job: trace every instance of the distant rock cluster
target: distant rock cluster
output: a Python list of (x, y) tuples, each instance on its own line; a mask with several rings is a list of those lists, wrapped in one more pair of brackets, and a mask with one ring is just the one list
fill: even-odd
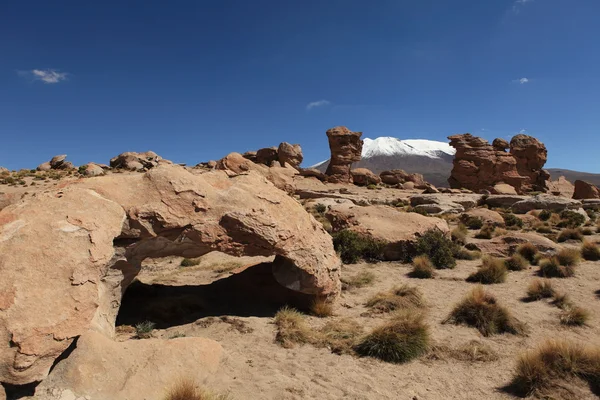
[(257, 164), (263, 164), (269, 167), (276, 165), (283, 167), (287, 164), (295, 169), (299, 169), (303, 159), (302, 147), (298, 144), (290, 144), (286, 142), (282, 142), (278, 147), (263, 148), (256, 151), (250, 151), (243, 154), (243, 157)]

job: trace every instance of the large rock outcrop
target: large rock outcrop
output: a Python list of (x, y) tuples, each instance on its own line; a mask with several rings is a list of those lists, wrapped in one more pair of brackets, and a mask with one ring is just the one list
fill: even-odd
[(452, 188), (466, 188), (476, 192), (484, 190), (495, 192), (494, 187), (499, 184), (507, 184), (513, 187), (518, 194), (533, 191), (547, 191), (550, 175), (542, 168), (547, 158), (547, 152), (545, 146), (535, 138), (525, 135), (516, 135), (510, 143), (510, 153), (506, 152), (507, 142), (503, 139), (496, 139), (491, 146), (486, 140), (467, 133), (459, 135), (450, 136), (450, 145), (457, 150), (454, 160), (451, 176), (448, 181)]
[(331, 155), (329, 163), (326, 172), (328, 176), (328, 181), (334, 183), (352, 183), (352, 178), (350, 172), (352, 163), (360, 161), (361, 157), (363, 142), (360, 138), (363, 132), (351, 132), (348, 128), (341, 126), (329, 129), (326, 133), (328, 138)]
[(340, 291), (340, 261), (334, 251), (331, 239), (319, 223), (294, 199), (278, 189), (256, 170), (230, 176), (224, 171), (190, 171), (176, 165), (161, 165), (143, 174), (116, 174), (72, 182), (21, 200), (0, 211), (0, 371), (0, 383), (25, 384), (44, 379), (53, 363), (77, 338), (91, 329), (111, 337), (123, 293), (140, 270), (143, 259), (170, 256), (196, 257), (217, 250), (232, 255), (275, 256), (272, 266), (273, 277), (284, 287), (307, 295), (333, 297)]
[(74, 166), (71, 162), (67, 161), (66, 162), (67, 154), (59, 155), (53, 157), (50, 161), (40, 164), (37, 168), (38, 171), (63, 170), (69, 170), (74, 168)]
[(574, 186), (573, 199), (600, 199), (600, 189), (594, 185), (590, 183), (580, 180), (576, 180)]
[(351, 174), (353, 183), (359, 186), (366, 186), (374, 184), (375, 185), (381, 183), (381, 178), (368, 169), (364, 168), (358, 168), (351, 170)]
[(296, 169), (299, 169), (303, 159), (302, 147), (298, 144), (290, 144), (286, 142), (281, 142), (278, 148), (278, 160), (281, 166), (284, 167), (286, 163)]
[(143, 153), (129, 152), (122, 153), (110, 160), (110, 168), (118, 168), (136, 171), (148, 170), (157, 166), (161, 163), (166, 163), (171, 164), (172, 162), (165, 160), (154, 152), (152, 151), (148, 151)]

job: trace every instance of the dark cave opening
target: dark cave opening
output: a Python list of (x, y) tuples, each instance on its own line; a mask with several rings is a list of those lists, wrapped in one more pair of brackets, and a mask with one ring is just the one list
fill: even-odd
[(273, 275), (273, 263), (265, 262), (248, 268), (240, 272), (206, 285), (184, 286), (148, 285), (136, 280), (125, 291), (116, 321), (116, 326), (125, 325), (134, 325), (146, 321), (151, 321), (160, 329), (191, 323), (201, 318), (210, 316), (271, 317), (282, 307), (286, 305), (302, 310), (307, 310), (314, 299), (314, 296), (294, 291), (279, 284)]

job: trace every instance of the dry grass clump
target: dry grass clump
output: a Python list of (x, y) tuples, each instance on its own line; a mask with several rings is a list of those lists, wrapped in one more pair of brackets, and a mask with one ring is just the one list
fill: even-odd
[(328, 317), (333, 315), (333, 306), (331, 302), (326, 299), (322, 297), (316, 297), (311, 304), (310, 309), (311, 313), (315, 316), (322, 318)]
[(427, 357), (428, 359), (437, 360), (443, 360), (447, 358), (451, 358), (459, 361), (468, 362), (489, 362), (498, 360), (500, 355), (487, 345), (476, 340), (471, 341), (455, 348), (444, 345), (439, 345), (433, 346)]
[(229, 395), (220, 394), (218, 395), (199, 388), (193, 380), (189, 379), (180, 379), (168, 390), (167, 394), (164, 398), (164, 400), (225, 400), (229, 399)]
[(303, 315), (296, 310), (286, 306), (279, 310), (275, 316), (274, 322), (278, 329), (275, 340), (286, 348), (292, 348), (296, 344), (304, 344), (314, 342), (314, 333), (306, 323)]
[(556, 257), (561, 266), (574, 266), (579, 264), (581, 258), (581, 254), (579, 250), (575, 249), (561, 249)]
[(319, 341), (321, 346), (328, 347), (334, 354), (353, 354), (353, 348), (363, 333), (363, 326), (351, 319), (339, 319), (341, 320), (328, 321), (319, 331), (320, 337)]
[(560, 315), (560, 320), (561, 324), (571, 326), (581, 326), (585, 325), (589, 318), (591, 314), (587, 310), (581, 307), (572, 305), (567, 305), (563, 310)]
[(368, 271), (363, 271), (351, 277), (342, 277), (341, 280), (344, 285), (345, 285), (345, 289), (360, 288), (368, 285), (374, 282), (376, 276), (372, 272)]
[(546, 279), (542, 280), (540, 279), (536, 279), (530, 283), (527, 289), (527, 299), (531, 301), (540, 300), (546, 298), (550, 298), (555, 295), (555, 291), (550, 280)]
[(463, 324), (474, 327), (480, 331), (482, 335), (487, 336), (504, 333), (517, 334), (522, 334), (526, 331), (523, 324), (511, 315), (509, 311), (498, 303), (495, 297), (487, 292), (480, 285), (474, 289), (459, 303), (455, 307), (444, 323)]
[(518, 395), (523, 396), (535, 395), (539, 397), (556, 398), (551, 391), (558, 388), (567, 381), (573, 381), (573, 377), (587, 381), (592, 386), (597, 386), (600, 381), (600, 348), (582, 345), (572, 342), (561, 340), (547, 340), (536, 349), (524, 353), (518, 359), (511, 387)]
[(456, 259), (465, 260), (475, 260), (481, 258), (481, 252), (477, 251), (472, 251), (467, 249), (463, 247), (459, 247), (461, 248), (457, 248), (454, 255)]
[(481, 229), (476, 235), (475, 237), (481, 239), (491, 239), (493, 236), (495, 229), (496, 229), (494, 225), (490, 224), (485, 224)]
[(541, 224), (536, 224), (534, 227), (536, 231), (536, 232), (544, 234), (551, 234), (553, 231), (552, 227), (547, 224), (543, 223), (539, 223)]
[(377, 294), (367, 301), (366, 305), (376, 312), (383, 313), (414, 307), (423, 307), (425, 304), (421, 293), (418, 288), (404, 284), (386, 292), (382, 292)]
[(591, 242), (584, 242), (581, 247), (581, 254), (584, 259), (590, 261), (596, 261), (600, 260), (600, 247), (597, 245)]
[(520, 245), (516, 248), (516, 253), (520, 255), (524, 258), (531, 263), (533, 263), (537, 254), (538, 254), (538, 250), (536, 246), (529, 242), (527, 242)]
[(583, 240), (583, 236), (579, 229), (569, 228), (565, 229), (563, 229), (558, 236), (557, 239), (558, 242), (564, 242), (568, 240), (574, 240), (581, 241)]
[(552, 304), (561, 309), (564, 309), (568, 307), (572, 304), (570, 298), (567, 293), (555, 293), (553, 297), (553, 299)]
[(462, 245), (464, 245), (466, 242), (468, 231), (467, 227), (463, 224), (461, 222), (456, 228), (451, 231), (451, 237), (453, 241)]
[(185, 267), (195, 266), (200, 264), (200, 260), (198, 259), (193, 259), (185, 258), (181, 261), (180, 266)]
[(396, 363), (402, 363), (407, 362), (428, 352), (430, 339), (428, 325), (424, 322), (424, 318), (422, 314), (413, 310), (406, 310), (394, 316), (391, 321), (375, 329), (360, 342), (354, 349), (359, 355), (377, 358), (387, 362)]
[(414, 257), (413, 262), (413, 268), (409, 275), (411, 277), (421, 279), (428, 279), (433, 277), (434, 273), (434, 267), (429, 257), (425, 255)]
[(469, 216), (465, 222), (465, 225), (470, 229), (476, 230), (482, 228), (484, 224), (483, 220), (481, 218), (473, 216)]
[(484, 284), (492, 284), (505, 282), (507, 274), (507, 269), (504, 260), (489, 256), (483, 257), (483, 262), (478, 271), (470, 275), (466, 280), (469, 282), (478, 282)]
[(542, 259), (539, 263), (539, 274), (544, 277), (548, 277), (565, 278), (569, 277), (574, 276), (575, 270), (573, 265), (566, 266), (560, 265), (560, 261), (555, 257)]
[(581, 228), (580, 230), (582, 234), (582, 235), (586, 236), (590, 236), (594, 234), (595, 233), (593, 229), (589, 227), (583, 227), (585, 228)]
[(529, 263), (527, 259), (526, 259), (521, 255), (517, 253), (516, 253), (504, 261), (507, 269), (513, 271), (518, 271), (525, 270), (527, 267)]

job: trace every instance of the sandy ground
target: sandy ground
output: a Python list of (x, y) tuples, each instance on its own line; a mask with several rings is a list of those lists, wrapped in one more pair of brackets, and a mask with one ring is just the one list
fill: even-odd
[[(435, 279), (423, 280), (409, 278), (410, 265), (390, 262), (373, 264), (364, 263), (344, 266), (343, 274), (350, 276), (367, 269), (376, 275), (375, 281), (366, 287), (344, 291), (336, 304), (334, 316), (324, 319), (308, 316), (309, 324), (317, 329), (330, 319), (351, 318), (363, 325), (366, 332), (388, 319), (389, 315), (370, 315), (364, 304), (370, 296), (403, 283), (408, 283), (420, 288), (427, 302), (426, 317), (435, 344), (457, 347), (476, 340), (489, 346), (499, 354), (499, 360), (491, 362), (463, 362), (448, 358), (444, 360), (431, 360), (426, 357), (403, 365), (395, 365), (373, 359), (334, 355), (329, 350), (305, 345), (286, 350), (274, 341), (276, 330), (272, 317), (250, 317), (231, 316), (244, 322), (242, 329), (213, 317), (202, 318), (193, 323), (157, 330), (154, 336), (165, 338), (178, 334), (211, 338), (221, 343), (224, 349), (224, 356), (218, 373), (202, 383), (212, 390), (230, 394), (233, 399), (438, 399), (509, 399), (515, 397), (502, 391), (502, 387), (510, 382), (516, 358), (523, 351), (534, 347), (546, 338), (563, 338), (600, 345), (600, 299), (596, 293), (600, 288), (600, 262), (583, 262), (577, 268), (577, 276), (566, 279), (553, 279), (554, 288), (568, 293), (575, 304), (585, 307), (592, 313), (588, 327), (566, 328), (559, 323), (559, 309), (544, 301), (526, 303), (522, 301), (530, 281), (536, 278), (536, 267), (521, 272), (510, 272), (506, 283), (485, 286), (488, 290), (520, 320), (526, 323), (529, 330), (528, 336), (500, 335), (485, 338), (473, 328), (442, 323), (456, 303), (475, 286), (463, 280), (477, 268), (479, 261), (460, 261), (455, 269), (438, 271)], [(581, 399), (597, 398), (586, 390), (576, 396)], [(189, 276), (193, 272), (184, 270), (180, 273)], [(173, 271), (168, 278), (173, 283)]]

